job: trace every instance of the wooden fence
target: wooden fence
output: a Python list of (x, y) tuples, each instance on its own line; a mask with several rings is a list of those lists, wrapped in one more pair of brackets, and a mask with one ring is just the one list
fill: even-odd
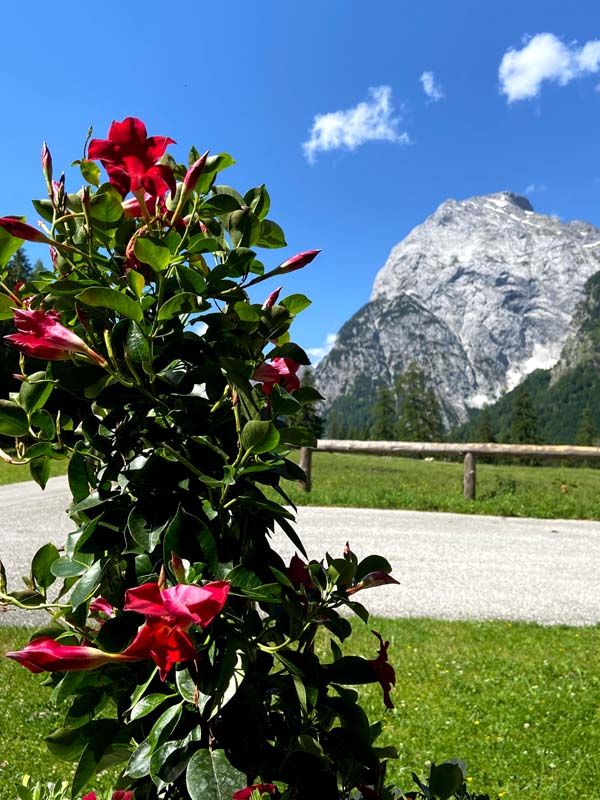
[[(476, 464), (477, 456), (496, 456), (533, 457), (537, 459), (600, 459), (600, 447), (564, 445), (527, 445), (488, 443), (432, 443), (384, 441), (363, 441), (322, 439), (318, 441), (317, 450), (321, 452), (364, 454), (384, 456), (405, 455), (459, 455), (463, 457), (464, 467), (463, 489), (465, 499), (474, 500), (476, 496)], [(302, 447), (300, 451), (300, 465), (306, 475), (306, 480), (301, 486), (306, 491), (312, 491), (312, 448)]]

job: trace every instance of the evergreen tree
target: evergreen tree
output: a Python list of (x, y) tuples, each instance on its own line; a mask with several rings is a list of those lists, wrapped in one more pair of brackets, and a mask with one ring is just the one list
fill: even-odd
[(528, 391), (524, 388), (519, 388), (514, 394), (511, 412), (510, 437), (511, 443), (518, 444), (536, 444), (540, 442), (538, 422)]
[(328, 414), (326, 420), (326, 432), (327, 438), (336, 439), (343, 439), (347, 438), (347, 428), (340, 415), (336, 410), (331, 410)]
[(600, 433), (592, 415), (590, 407), (586, 404), (581, 416), (575, 439), (575, 444), (582, 446), (596, 446), (600, 437)]
[(412, 362), (403, 374), (396, 379), (395, 388), (398, 406), (398, 419), (396, 427), (396, 438), (405, 441), (440, 441), (443, 436), (443, 427), (440, 404), (433, 390), (426, 386), (424, 373)]
[(494, 443), (496, 440), (492, 424), (490, 412), (488, 406), (484, 406), (477, 420), (476, 435), (475, 437), (477, 442), (486, 443)]
[[(18, 354), (3, 342), (4, 336), (14, 332), (14, 326), (12, 320), (0, 320), (0, 397), (6, 399), (10, 391), (16, 388), (12, 375), (17, 372), (19, 363)], [(30, 261), (24, 249), (20, 248), (11, 258), (6, 268), (4, 282), (9, 288), (13, 288), (17, 282), (26, 280), (32, 275), (33, 271)]]
[[(290, 422), (293, 426), (305, 427), (312, 431), (317, 439), (322, 438), (325, 426), (323, 419), (317, 410), (317, 402), (303, 404), (298, 412), (291, 417)], [(308, 368), (303, 371), (301, 379), (301, 387), (315, 388), (314, 370)]]
[(395, 398), (393, 392), (383, 385), (378, 391), (376, 400), (372, 408), (372, 423), (370, 429), (370, 438), (374, 440), (386, 441), (395, 439), (396, 426), (397, 420), (397, 410)]

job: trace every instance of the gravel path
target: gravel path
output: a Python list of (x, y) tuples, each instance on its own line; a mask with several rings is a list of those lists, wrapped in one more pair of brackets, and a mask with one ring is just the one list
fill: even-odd
[[(311, 557), (321, 558), (326, 551), (339, 556), (347, 538), (359, 557), (375, 552), (387, 556), (401, 585), (376, 588), (357, 595), (373, 613), (393, 617), (431, 617), (443, 619), (503, 619), (535, 621), (545, 624), (587, 625), (600, 623), (600, 523), (585, 521), (545, 520), (386, 510), (304, 507), (298, 513), (299, 532)], [(62, 542), (71, 524), (64, 511), (69, 501), (65, 478), (54, 478), (43, 494), (35, 484), (16, 484), (0, 488), (0, 558), (5, 565), (11, 588), (17, 588), (35, 550), (47, 541)], [(12, 611), (0, 615), (0, 625), (34, 621), (31, 614)], [(283, 555), (292, 556), (293, 548), (281, 531), (274, 537)]]

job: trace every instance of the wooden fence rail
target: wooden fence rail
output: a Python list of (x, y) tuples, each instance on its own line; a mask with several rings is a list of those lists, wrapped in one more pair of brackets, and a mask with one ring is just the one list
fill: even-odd
[[(380, 441), (361, 441), (324, 439), (318, 441), (317, 450), (321, 452), (364, 454), (385, 456), (404, 455), (462, 455), (464, 462), (464, 473), (463, 488), (465, 500), (474, 500), (476, 496), (476, 464), (477, 456), (497, 456), (530, 457), (545, 459), (600, 459), (600, 447), (564, 445), (528, 445), (489, 443), (447, 443)], [(300, 451), (300, 465), (306, 476), (306, 480), (301, 487), (306, 491), (312, 491), (312, 448), (302, 447)]]

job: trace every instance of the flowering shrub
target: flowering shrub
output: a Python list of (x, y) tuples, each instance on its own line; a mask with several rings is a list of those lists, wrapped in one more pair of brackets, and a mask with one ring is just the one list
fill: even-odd
[[(388, 644), (375, 631), (372, 659), (342, 653), (352, 625), (339, 611), (347, 608), (366, 622), (369, 615), (354, 594), (392, 581), (390, 564), (380, 555), (358, 558), (349, 547), (320, 561), (309, 561), (294, 526), (284, 482), (305, 477), (289, 455), (290, 447), (315, 445), (312, 432), (286, 423), (303, 405), (320, 399), (315, 389), (299, 386), (298, 370), (310, 360), (289, 335), (290, 324), (310, 301), (301, 293), (280, 297), (281, 287), (256, 304), (247, 289), (308, 265), (319, 251), (305, 251), (266, 270), (256, 251), (286, 246), (283, 230), (268, 217), (271, 198), (263, 185), (241, 193), (216, 181), (234, 161), (228, 154), (209, 156), (192, 149), (186, 166), (166, 151), (175, 142), (167, 136), (150, 136), (139, 119), (112, 123), (107, 139), (92, 139), (79, 166), (86, 185), (76, 193), (54, 176), (50, 151), (44, 146), (41, 160), (48, 196), (33, 203), (43, 221), (37, 228), (16, 217), (0, 217), (0, 265), (26, 240), (50, 246), (51, 268), (11, 291), (2, 283), (0, 319), (13, 317), (17, 331), (6, 339), (21, 352), (20, 390), (0, 403), (0, 434), (15, 439), (14, 454), (0, 452), (6, 461), (29, 464), (33, 478), (44, 487), (52, 460), (67, 457), (73, 527), (61, 552), (51, 543), (37, 551), (24, 589), (10, 591), (0, 564), (0, 602), (6, 606), (48, 610), (50, 619), (21, 651), (6, 654), (33, 672), (48, 672), (54, 700), (69, 702), (63, 726), (47, 739), (51, 755), (77, 764), (68, 796), (80, 799), (100, 770), (122, 765), (113, 800), (285, 797), (301, 800), (399, 796), (383, 788), (386, 761), (395, 751), (376, 746), (382, 723), (371, 724), (359, 703), (355, 685), (379, 683), (386, 708), (391, 708), (395, 673), (388, 659)], [(292, 541), (298, 553), (286, 564), (274, 546), (277, 528)], [(44, 788), (21, 789), (26, 800), (44, 797)]]

